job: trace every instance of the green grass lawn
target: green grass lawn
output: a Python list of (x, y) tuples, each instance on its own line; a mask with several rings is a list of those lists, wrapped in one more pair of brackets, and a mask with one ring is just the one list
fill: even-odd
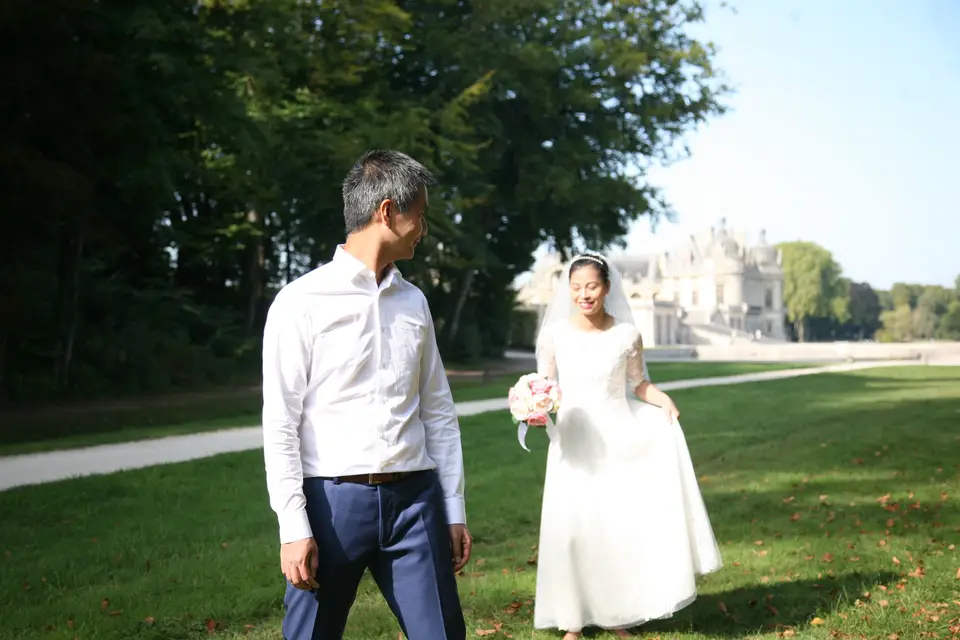
[[(54, 450), (137, 440), (259, 424), (261, 403), (259, 389), (250, 388), (225, 392), (175, 396), (168, 402), (158, 402), (156, 398), (140, 401), (128, 401), (101, 408), (84, 407), (73, 410), (47, 410), (13, 416), (0, 416), (2, 420), (15, 428), (4, 428), (5, 443), (0, 437), (0, 456)], [(667, 362), (650, 364), (651, 377), (660, 382), (672, 380), (730, 375), (796, 367), (801, 365), (774, 363), (721, 363)], [(451, 386), (457, 402), (503, 397), (520, 374), (486, 378), (451, 378)]]
[[(726, 566), (703, 580), (699, 599), (673, 619), (651, 625), (640, 634), (647, 639), (836, 638), (950, 638), (960, 623), (960, 508), (960, 368), (898, 367), (743, 385), (677, 391), (673, 395), (683, 413), (684, 427)], [(267, 505), (260, 452), (255, 451), (178, 464), (0, 492), (0, 639), (179, 640), (211, 637), (279, 639), (283, 583), (279, 573), (275, 520)], [(475, 541), (474, 559), (459, 580), (470, 635), (497, 630), (487, 637), (559, 638), (558, 634), (531, 630), (536, 545), (546, 440), (539, 432), (527, 438), (534, 454), (521, 451), (506, 413), (492, 413), (462, 420), (468, 487), (468, 512)], [(397, 638), (398, 627), (370, 581), (365, 581), (348, 625), (348, 639)]]

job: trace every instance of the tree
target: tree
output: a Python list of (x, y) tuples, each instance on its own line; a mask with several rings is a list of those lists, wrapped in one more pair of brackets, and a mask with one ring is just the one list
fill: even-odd
[(849, 300), (850, 324), (855, 334), (861, 339), (872, 337), (881, 325), (880, 319), (881, 305), (879, 296), (868, 283), (851, 283), (849, 290)]
[(904, 304), (899, 306), (893, 310), (889, 310), (881, 312), (881, 318), (882, 328), (877, 335), (878, 339), (883, 342), (899, 342), (908, 341), (914, 338), (914, 318), (913, 313), (909, 306)]
[(960, 297), (951, 301), (945, 314), (940, 318), (937, 330), (937, 336), (942, 339), (949, 340), (960, 340)]
[(915, 308), (917, 298), (919, 294), (915, 286), (906, 283), (898, 282), (892, 286), (891, 291), (892, 303), (894, 308), (905, 306), (909, 308)]
[(10, 221), (0, 236), (0, 402), (101, 396), (228, 383), (257, 376), (262, 315), (278, 287), (329, 259), (344, 234), (339, 185), (354, 159), (373, 145), (403, 149), (429, 165), (440, 179), (431, 193), (430, 234), (403, 272), (427, 294), (446, 356), (498, 355), (510, 337), (513, 279), (532, 265), (534, 249), (546, 243), (568, 253), (578, 243), (598, 248), (620, 241), (633, 219), (669, 214), (669, 206), (643, 176), (653, 160), (672, 159), (688, 131), (720, 112), (726, 88), (713, 65), (713, 49), (687, 32), (705, 17), (696, 1), (601, 3), (592, 0), (473, 3), (451, 0), (351, 0), (247, 2), (145, 0), (137, 3), (8, 0), (0, 35), (13, 52), (0, 127), (0, 205)]
[(938, 316), (942, 315), (946, 312), (949, 305), (955, 298), (954, 291), (941, 286), (934, 285), (923, 287), (917, 299), (916, 307), (929, 310), (933, 315)]
[(846, 287), (841, 277), (841, 269), (829, 251), (811, 242), (798, 241), (778, 245), (783, 257), (784, 283), (784, 303), (787, 308), (788, 320), (793, 324), (799, 341), (804, 342), (806, 338), (806, 326), (809, 319), (817, 317), (834, 318), (842, 322), (847, 314)]
[(881, 309), (885, 311), (892, 310), (894, 309), (893, 297), (891, 292), (886, 290), (876, 290), (877, 295), (880, 303)]

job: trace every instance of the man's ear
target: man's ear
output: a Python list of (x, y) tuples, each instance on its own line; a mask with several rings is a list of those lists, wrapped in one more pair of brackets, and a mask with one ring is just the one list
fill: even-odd
[(393, 202), (389, 199), (383, 199), (375, 210), (373, 216), (374, 222), (389, 226)]

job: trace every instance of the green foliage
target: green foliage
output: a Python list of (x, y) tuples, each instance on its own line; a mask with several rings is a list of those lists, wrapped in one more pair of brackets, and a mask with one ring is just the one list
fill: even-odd
[(936, 285), (927, 285), (896, 283), (891, 292), (900, 303), (895, 309), (881, 313), (882, 330), (877, 334), (880, 339), (886, 341), (902, 341), (935, 339), (954, 340), (960, 339), (960, 293), (952, 289)]
[(874, 338), (887, 342), (935, 339), (960, 340), (960, 292), (943, 287), (904, 283), (895, 283), (889, 292), (874, 290), (869, 284), (853, 282), (841, 276), (841, 267), (827, 250), (811, 242), (793, 242), (778, 245), (782, 253), (785, 279), (784, 301), (794, 334), (799, 340), (860, 340)]
[(791, 242), (778, 245), (783, 257), (784, 283), (784, 303), (787, 308), (788, 320), (794, 325), (797, 337), (801, 342), (805, 340), (808, 319), (824, 316), (844, 323), (849, 317), (849, 284), (841, 278), (841, 269), (829, 251), (811, 242)]
[(882, 309), (880, 297), (876, 291), (867, 283), (855, 283), (850, 283), (849, 294), (849, 301), (850, 323), (860, 339), (872, 337), (880, 326), (879, 317)]
[(696, 2), (599, 3), (591, 0), (490, 3), (409, 0), (240, 2), (152, 0), (137, 3), (10, 0), (5, 6), (4, 44), (17, 54), (9, 65), (0, 152), (1, 204), (9, 221), (0, 241), (0, 400), (28, 401), (198, 387), (256, 376), (260, 327), (275, 289), (328, 259), (342, 236), (340, 182), (355, 158), (371, 146), (401, 148), (433, 168), (441, 181), (431, 194), (431, 236), (404, 272), (428, 294), (446, 357), (497, 355), (511, 341), (512, 281), (532, 265), (532, 251), (546, 242), (564, 251), (578, 241), (597, 247), (618, 242), (636, 218), (670, 213), (660, 194), (643, 180), (649, 162), (674, 155), (685, 133), (722, 109), (719, 102), (726, 89), (712, 65), (713, 49), (689, 36), (686, 27), (704, 18)]

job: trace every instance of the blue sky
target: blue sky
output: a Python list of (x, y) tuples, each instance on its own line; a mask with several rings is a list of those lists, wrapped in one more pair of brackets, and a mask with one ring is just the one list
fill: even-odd
[(744, 230), (752, 241), (765, 228), (769, 242), (809, 240), (828, 248), (850, 278), (884, 289), (897, 281), (953, 286), (960, 264), (960, 0), (734, 0), (736, 14), (708, 2), (707, 21), (693, 34), (720, 47), (717, 63), (737, 90), (727, 101), (730, 111), (689, 136), (691, 158), (650, 173), (650, 182), (662, 187), (678, 214), (675, 223), (661, 222), (653, 234), (647, 220), (637, 222), (628, 239), (629, 252), (665, 250), (725, 217), (728, 227)]

